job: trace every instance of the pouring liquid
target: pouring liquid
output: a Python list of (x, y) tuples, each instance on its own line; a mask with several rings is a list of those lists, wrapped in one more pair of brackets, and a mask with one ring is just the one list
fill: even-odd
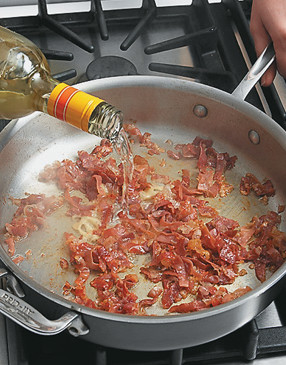
[(123, 176), (122, 197), (122, 201), (121, 203), (123, 212), (128, 213), (128, 190), (131, 183), (134, 169), (133, 156), (128, 138), (126, 133), (123, 128), (122, 128), (118, 136), (118, 138), (114, 141), (113, 145), (116, 153), (118, 155), (123, 167)]

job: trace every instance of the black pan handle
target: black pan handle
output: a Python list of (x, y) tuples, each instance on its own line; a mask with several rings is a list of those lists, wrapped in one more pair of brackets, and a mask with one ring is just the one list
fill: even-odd
[(246, 75), (240, 83), (232, 93), (236, 97), (242, 100), (244, 100), (248, 94), (255, 85), (259, 80), (275, 59), (275, 53), (272, 41), (265, 49), (254, 64)]

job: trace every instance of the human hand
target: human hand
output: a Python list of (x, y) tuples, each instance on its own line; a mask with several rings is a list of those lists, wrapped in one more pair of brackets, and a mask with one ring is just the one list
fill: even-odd
[(276, 67), (279, 73), (284, 77), (286, 77), (286, 0), (253, 0), (250, 24), (250, 30), (254, 40), (257, 55), (259, 56), (266, 47), (272, 40), (276, 56), (276, 62), (272, 64), (262, 77), (261, 82), (261, 86), (268, 86), (273, 82), (276, 72)]

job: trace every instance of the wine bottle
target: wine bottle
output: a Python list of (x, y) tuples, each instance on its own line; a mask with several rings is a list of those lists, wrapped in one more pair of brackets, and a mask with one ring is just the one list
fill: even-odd
[(44, 55), (36, 45), (23, 36), (5, 28), (0, 26), (0, 119), (13, 119), (25, 116), (35, 111), (40, 111), (53, 116), (85, 131), (103, 138), (109, 138), (111, 141), (116, 139), (122, 127), (122, 114), (118, 109), (101, 99), (60, 82), (52, 77), (50, 68)]

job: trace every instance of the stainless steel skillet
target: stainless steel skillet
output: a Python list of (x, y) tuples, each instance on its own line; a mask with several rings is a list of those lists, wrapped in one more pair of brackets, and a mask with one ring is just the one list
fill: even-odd
[[(33, 331), (46, 335), (58, 333), (69, 326), (72, 333), (92, 342), (113, 347), (136, 350), (165, 350), (197, 345), (222, 336), (238, 328), (250, 320), (271, 302), (283, 284), (286, 269), (285, 264), (263, 284), (258, 284), (252, 276), (250, 280), (255, 289), (237, 300), (205, 311), (185, 315), (142, 317), (125, 316), (102, 312), (80, 306), (64, 298), (61, 294), (61, 288), (66, 277), (58, 265), (59, 255), (63, 254), (58, 243), (61, 231), (65, 229), (65, 219), (63, 215), (56, 229), (39, 232), (18, 248), (24, 253), (29, 247), (33, 252), (31, 259), (24, 261), (18, 268), (7, 254), (5, 245), (0, 247), (1, 258), (7, 268), (2, 270), (2, 276), (9, 277), (9, 285), (20, 297), (22, 292), (8, 273), (12, 272), (17, 278), (25, 293), (25, 302), (7, 291), (0, 291), (0, 311)], [(240, 176), (250, 171), (260, 178), (269, 177), (273, 182), (278, 192), (266, 207), (255, 200), (247, 201), (237, 193), (224, 201), (221, 207), (221, 214), (238, 219), (242, 224), (255, 214), (260, 214), (269, 209), (274, 210), (286, 201), (286, 169), (284, 164), (286, 153), (286, 133), (271, 118), (237, 97), (206, 86), (172, 78), (141, 76), (129, 76), (88, 82), (78, 86), (84, 90), (106, 99), (123, 110), (126, 120), (135, 119), (139, 128), (151, 132), (154, 140), (162, 143), (167, 139), (182, 143), (192, 141), (196, 135), (213, 139), (218, 150), (235, 154), (240, 158), (234, 173), (227, 177), (236, 184)], [(37, 181), (37, 175), (47, 163), (66, 158), (74, 158), (77, 150), (91, 148), (98, 140), (52, 118), (36, 113), (31, 116), (12, 122), (1, 134), (0, 194), (1, 198), (0, 223), (1, 227), (12, 217), (13, 209), (6, 200), (9, 195), (22, 197), (25, 192), (43, 192), (43, 186)], [(286, 231), (284, 216), (280, 229)], [(35, 308), (39, 309), (50, 321), (44, 318)], [(51, 194), (53, 187), (44, 191)], [(50, 226), (59, 221), (57, 216)], [(55, 321), (61, 314), (65, 317)]]

